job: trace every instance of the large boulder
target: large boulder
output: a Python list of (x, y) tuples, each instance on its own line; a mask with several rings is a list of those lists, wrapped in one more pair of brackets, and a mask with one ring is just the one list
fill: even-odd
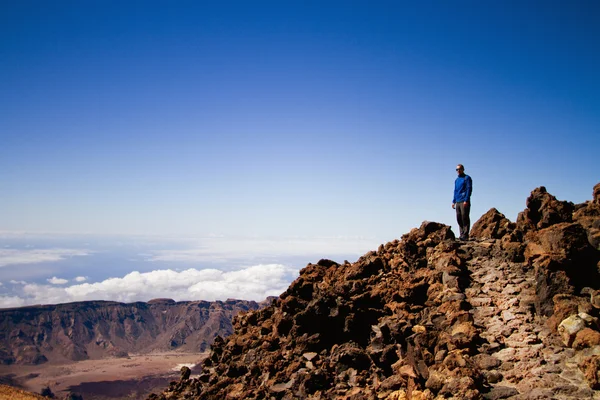
[(517, 228), (523, 231), (527, 231), (541, 229), (548, 227), (554, 224), (572, 221), (572, 214), (575, 207), (573, 203), (565, 201), (559, 201), (552, 195), (547, 192), (545, 186), (540, 186), (532, 191), (526, 202), (526, 209), (517, 216)]
[(600, 250), (600, 182), (594, 186), (593, 193), (593, 200), (585, 203), (576, 205), (576, 209), (573, 215), (573, 220), (579, 223), (586, 229), (589, 242), (595, 249)]
[(558, 261), (564, 262), (569, 260), (578, 261), (582, 261), (595, 254), (587, 240), (587, 236), (584, 228), (579, 223), (562, 223), (534, 232), (530, 232), (526, 237), (527, 247), (525, 251), (525, 255), (527, 262), (545, 254)]
[(600, 355), (594, 355), (584, 359), (579, 363), (579, 367), (583, 373), (589, 383), (591, 388), (595, 390), (600, 389)]
[(535, 269), (537, 302), (536, 307), (538, 312), (544, 315), (551, 315), (553, 310), (553, 297), (560, 293), (575, 293), (587, 286), (597, 286), (600, 282), (600, 278), (597, 267), (598, 253), (590, 244), (587, 239), (587, 234), (584, 228), (578, 223), (559, 223), (538, 231), (529, 232), (526, 236), (525, 261)]
[(490, 239), (488, 238), (500, 239), (515, 229), (515, 224), (513, 223), (495, 208), (492, 208), (482, 216), (473, 226), (470, 233), (471, 237), (478, 239)]

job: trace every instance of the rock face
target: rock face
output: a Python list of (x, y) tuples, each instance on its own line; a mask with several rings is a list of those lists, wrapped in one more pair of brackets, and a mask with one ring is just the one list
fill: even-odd
[(252, 301), (229, 300), (224, 302), (195, 301), (191, 302), (178, 302), (168, 299), (156, 299), (147, 303), (139, 302), (128, 304), (105, 301), (92, 301), (55, 305), (26, 307), (0, 310), (0, 362), (7, 364), (37, 364), (48, 361), (96, 359), (106, 357), (125, 357), (130, 352), (140, 353), (154, 351), (177, 350), (189, 352), (201, 352), (208, 348), (217, 335), (226, 336), (232, 332), (231, 320), (237, 312), (259, 309), (259, 304)]
[(587, 231), (588, 239), (590, 243), (595, 249), (600, 250), (600, 184), (594, 185), (593, 194), (593, 200), (589, 202), (576, 206), (576, 210), (573, 215), (574, 220), (581, 224)]
[(217, 338), (199, 376), (173, 383), (163, 393), (150, 395), (149, 399), (421, 399), (600, 399), (600, 331), (598, 322), (600, 302), (598, 271), (599, 252), (589, 240), (590, 232), (598, 221), (593, 215), (598, 200), (581, 205), (558, 201), (542, 187), (533, 191), (515, 225), (493, 208), (473, 226), (474, 241), (457, 243), (449, 226), (426, 221), (420, 227), (351, 263), (340, 264), (326, 259), (308, 265), (280, 298), (264, 309), (240, 314), (234, 321), (234, 334), (225, 339)]

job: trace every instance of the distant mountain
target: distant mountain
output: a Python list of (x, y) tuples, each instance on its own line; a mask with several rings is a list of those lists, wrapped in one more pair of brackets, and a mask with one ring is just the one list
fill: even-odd
[(259, 309), (262, 305), (253, 301), (233, 300), (209, 302), (205, 301), (190, 301), (178, 302), (168, 299), (156, 299), (148, 302), (123, 303), (108, 301), (91, 301), (54, 305), (33, 306), (0, 310), (0, 362), (4, 364), (36, 364), (53, 361), (96, 359), (107, 357), (125, 357), (130, 353), (146, 353), (156, 351), (202, 352), (206, 350), (216, 336), (226, 336), (232, 333), (232, 319), (238, 312)]

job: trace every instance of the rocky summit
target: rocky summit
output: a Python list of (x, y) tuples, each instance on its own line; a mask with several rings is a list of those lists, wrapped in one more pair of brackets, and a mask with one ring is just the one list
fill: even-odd
[(285, 292), (268, 307), (236, 316), (233, 334), (224, 339), (217, 337), (199, 375), (193, 377), (184, 366), (181, 379), (173, 382), (163, 393), (150, 395), (149, 399), (395, 399), (600, 399), (600, 274), (600, 183), (593, 189), (593, 200), (580, 204), (557, 200), (542, 187), (533, 190), (515, 223), (493, 208), (473, 224), (471, 241), (456, 241), (451, 227), (431, 221), (361, 257), (354, 263), (323, 260), (307, 266)]

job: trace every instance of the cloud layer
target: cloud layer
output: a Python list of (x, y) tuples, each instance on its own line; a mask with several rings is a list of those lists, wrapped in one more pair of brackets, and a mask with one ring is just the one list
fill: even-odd
[[(0, 248), (0, 267), (10, 268), (11, 276), (7, 274), (0, 291), (0, 308), (39, 304), (52, 304), (91, 300), (110, 300), (124, 302), (143, 301), (164, 297), (176, 300), (224, 300), (228, 298), (262, 301), (267, 297), (280, 295), (296, 277), (300, 268), (321, 258), (331, 258), (341, 262), (345, 258), (350, 260), (377, 246), (372, 240), (356, 237), (286, 238), (230, 237), (214, 236), (198, 238), (121, 237), (93, 238), (31, 237), (11, 239), (19, 248)], [(51, 268), (38, 268), (40, 263), (52, 262)], [(76, 256), (88, 256), (81, 262), (69, 260)], [(26, 247), (35, 242), (39, 248)], [(49, 248), (58, 243), (60, 247)]]
[(261, 264), (233, 271), (225, 272), (214, 269), (188, 269), (183, 271), (159, 270), (143, 273), (134, 271), (120, 278), (112, 278), (96, 283), (85, 283), (59, 287), (54, 285), (68, 283), (65, 279), (54, 278), (48, 279), (51, 285), (43, 285), (31, 283), (24, 284), (17, 296), (0, 296), (0, 308), (21, 306), (28, 304), (53, 304), (89, 300), (110, 300), (122, 302), (147, 301), (153, 298), (171, 298), (177, 301), (190, 300), (223, 300), (230, 298), (261, 301), (270, 296), (278, 296), (286, 289), (298, 273), (297, 269), (279, 264)]
[(46, 262), (54, 262), (62, 260), (68, 257), (77, 256), (85, 256), (89, 254), (89, 251), (79, 249), (30, 249), (26, 250), (14, 249), (0, 249), (0, 267), (3, 267), (11, 265), (39, 263)]
[(23, 299), (17, 296), (11, 296), (4, 295), (0, 296), (0, 308), (5, 308), (20, 307), (26, 305), (26, 301)]

